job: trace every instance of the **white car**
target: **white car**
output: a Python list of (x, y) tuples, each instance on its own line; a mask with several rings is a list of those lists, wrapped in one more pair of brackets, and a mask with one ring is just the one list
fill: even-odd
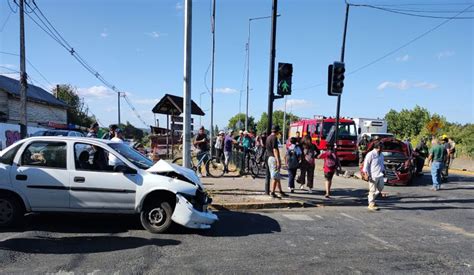
[[(93, 213), (139, 213), (141, 222), (144, 228), (153, 233), (165, 232), (173, 222), (189, 228), (207, 229), (219, 218), (206, 208), (212, 201), (206, 194), (200, 180), (192, 170), (160, 160), (156, 164), (127, 145), (99, 139), (76, 137), (33, 137), (19, 141), (0, 152), (0, 226), (12, 226), (21, 221), (26, 212), (70, 212)], [(116, 160), (113, 167), (108, 161), (111, 153)]]

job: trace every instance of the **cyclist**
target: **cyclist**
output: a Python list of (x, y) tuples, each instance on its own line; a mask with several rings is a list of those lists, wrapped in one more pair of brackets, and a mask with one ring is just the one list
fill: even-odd
[[(200, 163), (206, 163), (206, 162), (208, 158), (209, 144), (209, 140), (203, 126), (199, 129), (198, 133), (195, 137), (193, 144), (195, 146), (197, 153), (197, 157), (198, 161), (199, 161), (199, 165), (197, 168), (197, 172), (199, 177), (202, 177)], [(201, 161), (198, 160), (202, 160), (201, 159), (203, 160)]]

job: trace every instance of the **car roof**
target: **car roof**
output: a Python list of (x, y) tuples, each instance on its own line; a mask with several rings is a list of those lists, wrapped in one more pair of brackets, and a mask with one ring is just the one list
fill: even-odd
[(30, 141), (67, 141), (86, 142), (99, 143), (106, 144), (117, 143), (111, 140), (95, 138), (84, 137), (64, 136), (34, 136), (36, 137), (31, 137), (21, 140), (20, 142), (25, 141), (23, 142)]

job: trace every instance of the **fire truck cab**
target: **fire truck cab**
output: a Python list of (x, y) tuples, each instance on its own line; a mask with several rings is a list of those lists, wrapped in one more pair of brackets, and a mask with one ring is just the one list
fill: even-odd
[[(296, 133), (299, 132), (301, 137), (303, 137), (309, 134), (311, 137), (313, 143), (321, 150), (327, 150), (327, 143), (326, 139), (331, 130), (335, 125), (337, 119), (330, 117), (316, 116), (312, 119), (305, 119), (292, 123), (290, 126), (288, 137), (296, 137)], [(337, 146), (337, 155), (341, 161), (357, 161), (357, 132), (354, 120), (347, 118), (340, 118), (339, 123), (339, 130)], [(287, 148), (289, 145), (289, 138), (287, 142)]]

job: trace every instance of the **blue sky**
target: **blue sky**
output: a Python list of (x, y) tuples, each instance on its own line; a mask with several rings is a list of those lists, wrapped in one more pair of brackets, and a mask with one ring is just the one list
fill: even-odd
[[(153, 123), (152, 107), (166, 92), (182, 96), (184, 12), (182, 1), (122, 0), (36, 0), (39, 7), (69, 43), (96, 69), (110, 82), (127, 94), (148, 125)], [(399, 110), (419, 105), (444, 116), (451, 122), (474, 123), (473, 75), (474, 57), (473, 43), (474, 31), (474, 20), (452, 20), (438, 29), (403, 49), (373, 65), (346, 77), (341, 109), (341, 115), (356, 117), (382, 117), (391, 109)], [(276, 62), (293, 63), (293, 94), (288, 97), (287, 110), (303, 117), (311, 117), (316, 114), (335, 115), (336, 98), (326, 96), (327, 65), (340, 58), (345, 5), (343, 0), (279, 0), (278, 13)], [(240, 91), (245, 89), (245, 67), (248, 18), (271, 15), (272, 0), (217, 0), (216, 22), (215, 105), (215, 123), (221, 127), (227, 125), (228, 119), (240, 110), (245, 113), (245, 93), (240, 97)], [(27, 70), (31, 77), (44, 86), (67, 83), (75, 86), (104, 126), (117, 121), (116, 95), (85, 70), (60, 46), (26, 16), (26, 53), (29, 60), (47, 78), (47, 82), (28, 65)], [(405, 16), (363, 7), (351, 7), (345, 59), (347, 72), (352, 71), (380, 57), (437, 25), (444, 20)], [(210, 98), (205, 83), (210, 87), (210, 72), (205, 79), (211, 55), (210, 0), (195, 0), (193, 6), (192, 97), (208, 114), (201, 120), (204, 125), (209, 125)], [(269, 51), (271, 19), (264, 19), (251, 22), (250, 65), (250, 114), (258, 120), (267, 107)], [(6, 1), (0, 2), (0, 52), (19, 53), (18, 13), (12, 14)], [(457, 1), (467, 5), (433, 5), (451, 3), (447, 0), (423, 1), (390, 1), (356, 0), (357, 4), (391, 4), (430, 3), (431, 5), (397, 7), (415, 9), (457, 11), (474, 4), (472, 0)], [(4, 74), (19, 67), (19, 57), (0, 54), (0, 72)], [(122, 107), (122, 119), (143, 127), (124, 101)], [(283, 109), (284, 100), (276, 100), (274, 109)], [(463, 16), (474, 16), (473, 7)], [(160, 116), (160, 126), (166, 125), (164, 118)]]

